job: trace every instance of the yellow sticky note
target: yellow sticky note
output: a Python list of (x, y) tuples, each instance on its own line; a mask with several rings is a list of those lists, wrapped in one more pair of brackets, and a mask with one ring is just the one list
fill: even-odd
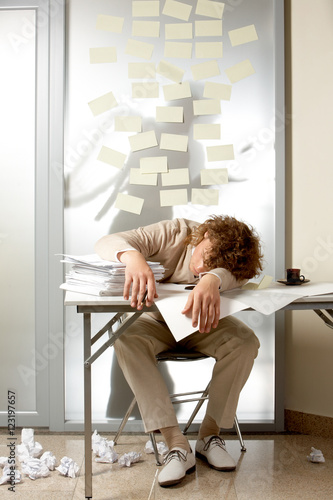
[(195, 47), (195, 57), (198, 58), (222, 58), (223, 54), (223, 46), (222, 42), (196, 42)]
[(190, 59), (192, 56), (192, 43), (190, 42), (176, 42), (166, 41), (165, 44), (164, 53), (164, 57)]
[(190, 183), (189, 174), (189, 169), (187, 168), (179, 168), (175, 169), (170, 169), (167, 173), (163, 173), (161, 174), (162, 186), (166, 186), (185, 185)]
[(140, 170), (142, 174), (167, 172), (168, 171), (167, 160), (167, 156), (161, 156), (159, 157), (146, 157), (140, 158)]
[(156, 82), (134, 82), (136, 83), (132, 83), (132, 98), (137, 99), (154, 98), (158, 98), (159, 96), (159, 84)]
[(124, 19), (125, 18), (108, 15), (98, 15), (97, 17), (96, 28), (98, 30), (103, 30), (108, 31), (119, 34), (122, 33)]
[(177, 151), (185, 152), (187, 151), (188, 143), (188, 137), (189, 136), (185, 135), (163, 133), (161, 134), (160, 145), (160, 149), (170, 150)]
[(193, 204), (206, 205), (218, 205), (219, 203), (219, 191), (216, 189), (207, 189), (193, 188), (191, 194), (191, 203)]
[(112, 92), (103, 95), (89, 102), (88, 104), (94, 116), (96, 116), (117, 106), (118, 104)]
[(264, 289), (268, 287), (271, 283), (273, 279), (273, 277), (266, 275), (265, 275), (260, 282), (261, 283), (257, 283), (251, 282), (247, 283), (241, 287), (242, 289), (253, 290)]
[(207, 152), (207, 158), (209, 162), (214, 161), (218, 161), (233, 160), (234, 158), (234, 150), (233, 145), (221, 145), (217, 146), (209, 146), (206, 148)]
[(132, 25), (132, 36), (145, 37), (149, 37), (158, 38), (160, 34), (160, 22), (158, 21), (145, 21), (133, 20)]
[(216, 185), (227, 184), (228, 182), (228, 169), (226, 168), (220, 168), (222, 169), (216, 168), (218, 169), (202, 169), (200, 173), (201, 177), (201, 185)]
[(217, 114), (221, 113), (221, 105), (219, 100), (211, 99), (203, 99), (201, 100), (194, 100), (193, 103), (193, 111), (194, 115), (198, 116), (203, 115), (208, 115)]
[(126, 159), (126, 155), (118, 151), (116, 151), (108, 147), (104, 146), (102, 146), (102, 147), (97, 158), (100, 161), (116, 167), (120, 169), (122, 169), (123, 166)]
[(89, 50), (90, 62), (92, 64), (105, 63), (110, 63), (117, 62), (117, 54), (116, 47), (100, 47), (96, 48), (90, 48)]
[(225, 3), (222, 3), (210, 0), (198, 0), (196, 9), (195, 14), (210, 17), (218, 19), (222, 19), (223, 12)]
[(140, 215), (144, 203), (144, 199), (126, 194), (120, 193), (118, 193), (115, 204), (115, 208), (128, 212)]
[(163, 89), (164, 97), (166, 101), (182, 99), (191, 97), (191, 90), (190, 85), (188, 81), (177, 84), (174, 84), (163, 86)]
[(218, 36), (222, 36), (222, 21), (218, 20), (210, 20), (206, 21), (198, 20), (199, 21), (195, 21), (195, 36), (200, 37)]
[(231, 82), (231, 83), (235, 83), (242, 79), (243, 79), (255, 73), (255, 71), (250, 61), (247, 59), (225, 70), (225, 72)]
[(133, 152), (157, 146), (157, 142), (156, 135), (154, 130), (146, 132), (143, 132), (129, 137), (129, 140), (132, 153)]
[(193, 138), (196, 140), (216, 139), (220, 139), (220, 124), (194, 124), (193, 127)]
[(220, 75), (220, 70), (218, 64), (216, 60), (211, 60), (213, 61), (208, 61), (191, 66), (192, 75), (194, 80), (199, 80), (208, 78)]
[(154, 45), (152, 44), (131, 39), (128, 39), (125, 50), (125, 54), (149, 60), (152, 56), (154, 48)]
[(183, 123), (184, 118), (182, 117), (184, 116), (183, 107), (177, 106), (172, 106), (168, 107), (156, 107), (156, 122), (177, 123)]
[(142, 128), (142, 118), (139, 116), (115, 116), (115, 131), (128, 132), (141, 132)]
[(167, 61), (161, 60), (156, 69), (156, 72), (161, 75), (179, 84), (182, 80), (185, 72), (183, 69), (176, 66), (172, 64)]
[(155, 63), (143, 62), (136, 62), (138, 63), (133, 62), (129, 62), (128, 65), (128, 78), (133, 79), (152, 79), (156, 78), (156, 74)]
[(130, 171), (130, 184), (137, 185), (145, 185), (156, 186), (157, 184), (157, 173), (153, 173), (143, 174), (139, 168), (131, 168)]
[(149, 0), (145, 0), (141, 1), (139, 0), (137, 0), (132, 1), (132, 16), (135, 17), (157, 17), (159, 16), (160, 6), (160, 2), (155, 0), (153, 1)]
[(172, 0), (166, 0), (162, 13), (165, 15), (176, 18), (181, 20), (188, 21), (192, 8), (193, 7), (189, 5), (178, 1)]
[(223, 100), (230, 100), (231, 98), (232, 85), (214, 82), (205, 82), (204, 90), (203, 95), (204, 98), (209, 98)]
[(230, 40), (232, 46), (236, 46), (254, 41), (258, 40), (258, 36), (254, 24), (247, 26), (229, 31), (228, 33)]
[(193, 37), (193, 27), (192, 23), (179, 23), (175, 24), (165, 24), (165, 39), (168, 40), (174, 40), (179, 39), (177, 40), (186, 39), (192, 39)]
[(165, 206), (186, 205), (188, 202), (188, 198), (187, 189), (175, 189), (171, 190), (164, 190), (160, 191), (160, 203), (161, 207)]

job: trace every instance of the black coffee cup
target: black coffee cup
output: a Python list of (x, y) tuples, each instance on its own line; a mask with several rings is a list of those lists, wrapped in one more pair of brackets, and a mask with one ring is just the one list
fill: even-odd
[(288, 283), (299, 283), (304, 281), (305, 279), (306, 278), (302, 275), (300, 273), (301, 270), (296, 268), (290, 268), (286, 270), (287, 280)]

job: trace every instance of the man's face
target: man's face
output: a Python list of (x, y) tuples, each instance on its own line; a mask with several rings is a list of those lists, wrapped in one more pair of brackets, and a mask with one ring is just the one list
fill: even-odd
[(206, 232), (202, 241), (195, 247), (190, 261), (189, 268), (192, 273), (196, 276), (199, 276), (200, 273), (207, 272), (210, 270), (204, 263), (205, 258), (208, 256), (212, 245), (208, 237), (208, 233)]

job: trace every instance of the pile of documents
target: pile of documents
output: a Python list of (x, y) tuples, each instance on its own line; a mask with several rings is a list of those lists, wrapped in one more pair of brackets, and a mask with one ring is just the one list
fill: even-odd
[[(96, 253), (91, 255), (81, 256), (64, 255), (63, 263), (71, 264), (71, 268), (66, 274), (66, 281), (59, 287), (65, 290), (101, 296), (113, 296), (122, 295), (125, 281), (125, 269), (126, 265), (120, 262), (114, 262), (103, 260)], [(165, 268), (158, 262), (153, 262), (147, 261), (148, 264), (152, 270), (156, 281), (163, 279)]]

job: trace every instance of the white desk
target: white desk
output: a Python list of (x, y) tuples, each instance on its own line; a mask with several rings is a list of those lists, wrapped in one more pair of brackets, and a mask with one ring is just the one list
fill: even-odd
[[(91, 385), (91, 365), (108, 347), (112, 346), (120, 335), (144, 312), (153, 312), (158, 311), (156, 304), (149, 308), (145, 307), (139, 312), (131, 308), (130, 301), (124, 301), (122, 297), (100, 297), (70, 292), (66, 292), (65, 301), (65, 306), (75, 306), (78, 313), (83, 313), (84, 355), (84, 424), (85, 446), (85, 498), (92, 498), (92, 447), (91, 443), (92, 433)], [(325, 323), (328, 327), (333, 328), (333, 294), (322, 295), (306, 297), (295, 300), (280, 310), (313, 310)], [(91, 338), (91, 313), (111, 313), (115, 314), (110, 321)], [(109, 332), (109, 337), (101, 347), (92, 354), (91, 347), (107, 332)], [(124, 313), (129, 313), (123, 321), (119, 323)], [(112, 329), (117, 322), (118, 327), (114, 332)]]

